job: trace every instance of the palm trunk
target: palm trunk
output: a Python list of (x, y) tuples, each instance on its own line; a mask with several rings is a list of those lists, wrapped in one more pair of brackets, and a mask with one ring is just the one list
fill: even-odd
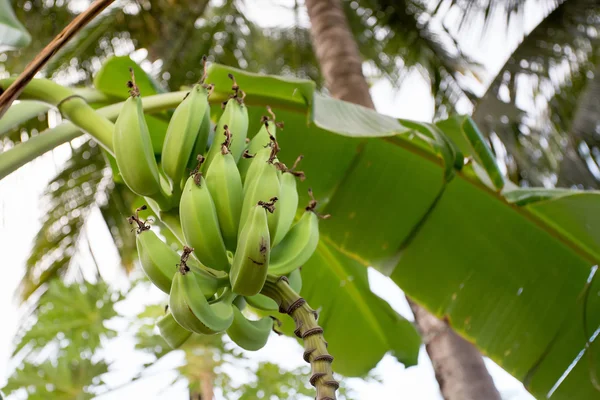
[(443, 398), (447, 400), (500, 400), (501, 396), (498, 392), (479, 352), (474, 346), (455, 333), (445, 321), (441, 321), (407, 298), (415, 316), (416, 323), (426, 345), (426, 349), (433, 365), (434, 370)]
[[(342, 8), (341, 0), (306, 0), (306, 5), (311, 23), (313, 46), (328, 88), (333, 97), (374, 109), (367, 82), (362, 72), (362, 60)], [(459, 336), (444, 322), (438, 320), (424, 309), (409, 300), (414, 313), (417, 326), (426, 342), (426, 348), (435, 370), (437, 379), (445, 400), (500, 400), (501, 398), (485, 366), (481, 355), (474, 346)]]
[(311, 31), (313, 39), (313, 47), (320, 65), (321, 72), (325, 78), (326, 84), (333, 97), (374, 109), (374, 105), (369, 93), (369, 87), (362, 72), (362, 61), (356, 42), (350, 30), (339, 0), (306, 0), (306, 5), (311, 23)]

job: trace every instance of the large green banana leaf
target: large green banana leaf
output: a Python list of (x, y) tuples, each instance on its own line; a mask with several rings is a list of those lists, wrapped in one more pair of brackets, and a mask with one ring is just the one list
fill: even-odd
[[(308, 178), (299, 186), (303, 193), (311, 186), (321, 204), (320, 211), (332, 214), (333, 218), (321, 222), (321, 245), (303, 271), (304, 285), (302, 293), (315, 308), (322, 307), (321, 314), (329, 338), (339, 362), (334, 365), (342, 374), (362, 374), (372, 368), (386, 349), (408, 364), (415, 356), (414, 330), (378, 302), (367, 286), (366, 274), (355, 267), (373, 266), (391, 277), (409, 296), (440, 317), (446, 317), (454, 329), (520, 380), (538, 398), (567, 399), (594, 399), (600, 396), (594, 387), (598, 346), (592, 342), (600, 331), (600, 287), (594, 278), (600, 252), (600, 193), (562, 190), (519, 189), (503, 179), (484, 141), (468, 118), (457, 117), (435, 125), (395, 120), (364, 108), (318, 95), (312, 82), (256, 75), (212, 64), (207, 82), (216, 84), (213, 101), (226, 99), (231, 84), (226, 74), (233, 73), (247, 97), (254, 133), (267, 104), (275, 110), (278, 120), (285, 121), (285, 129), (278, 133), (283, 163), (291, 163), (298, 154), (305, 154), (301, 166)], [(371, 350), (377, 357), (355, 357)], [(300, 203), (309, 201), (304, 193)]]
[[(454, 328), (526, 385), (536, 397), (558, 399), (591, 399), (600, 397), (592, 382), (600, 346), (586, 343), (598, 335), (600, 322), (600, 285), (593, 278), (600, 255), (600, 193), (556, 190), (517, 189), (505, 183), (485, 143), (468, 118), (455, 118), (435, 126), (385, 117), (362, 107), (323, 97), (311, 90), (310, 83), (269, 77), (261, 77), (215, 65), (210, 69), (208, 82), (216, 83), (218, 92), (228, 88), (226, 74), (232, 72), (247, 95), (248, 103), (268, 102), (287, 125), (279, 135), (283, 161), (289, 163), (300, 153), (305, 156), (301, 166), (308, 178), (300, 187), (312, 186), (323, 205), (322, 211), (334, 215), (321, 223), (322, 247), (336, 256), (335, 261), (318, 252), (308, 264), (316, 271), (335, 271), (341, 264), (373, 266), (388, 275), (410, 296), (439, 317), (446, 317)], [(329, 306), (333, 314), (345, 306), (325, 296), (331, 284), (322, 273), (302, 274), (307, 280), (303, 292), (309, 300)], [(349, 316), (327, 326), (328, 331), (349, 331), (355, 321)], [(250, 106), (253, 122), (262, 110)], [(463, 166), (464, 157), (470, 162)]]

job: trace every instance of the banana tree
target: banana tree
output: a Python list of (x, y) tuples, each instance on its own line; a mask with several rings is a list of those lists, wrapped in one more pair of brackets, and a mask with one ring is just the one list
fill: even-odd
[[(215, 85), (210, 101), (217, 104), (227, 98), (231, 84), (227, 75), (233, 74), (246, 96), (251, 132), (257, 132), (266, 104), (287, 124), (277, 139), (282, 149), (294, 149), (294, 154), (281, 152), (281, 162), (291, 166), (297, 154), (304, 154), (302, 167), (308, 179), (299, 183), (300, 204), (307, 204), (309, 183), (322, 207), (321, 212), (334, 216), (320, 224), (320, 240), (314, 256), (302, 267), (303, 296), (312, 307), (321, 309), (319, 322), (326, 334), (335, 369), (345, 375), (364, 375), (388, 350), (407, 365), (415, 362), (419, 344), (413, 328), (368, 290), (365, 266), (373, 266), (391, 277), (408, 295), (438, 317), (446, 319), (456, 331), (468, 339), (517, 378), (537, 397), (593, 399), (596, 393), (593, 382), (594, 364), (584, 361), (584, 356), (593, 360), (597, 352), (593, 345), (598, 326), (595, 273), (599, 250), (597, 222), (598, 193), (566, 190), (518, 189), (503, 177), (479, 131), (467, 117), (455, 117), (433, 125), (385, 117), (365, 108), (318, 95), (310, 81), (252, 74), (219, 65), (209, 66), (206, 82)], [(126, 80), (127, 71), (112, 68), (108, 62), (96, 83), (94, 98), (105, 105), (94, 111), (80, 98), (48, 81), (36, 80), (26, 87), (21, 99), (41, 101), (58, 108), (70, 120), (0, 155), (0, 176), (4, 176), (44, 152), (86, 132), (111, 152), (111, 135), (96, 128), (110, 125), (90, 123), (92, 118), (117, 119), (121, 106), (113, 83)], [(175, 107), (188, 91), (152, 95), (142, 100), (145, 113), (156, 116)], [(127, 87), (122, 86), (120, 98), (126, 97)], [(30, 116), (23, 112), (18, 124)], [(0, 87), (6, 87), (11, 80), (3, 80)], [(365, 350), (358, 354), (353, 350), (360, 346)]]

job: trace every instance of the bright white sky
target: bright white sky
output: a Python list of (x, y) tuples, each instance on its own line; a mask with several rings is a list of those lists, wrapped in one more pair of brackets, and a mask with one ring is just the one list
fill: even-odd
[[(41, 157), (0, 182), (0, 238), (3, 260), (3, 278), (0, 282), (0, 301), (4, 322), (0, 331), (0, 388), (4, 383), (12, 367), (7, 364), (12, 347), (11, 343), (19, 318), (19, 312), (13, 300), (13, 295), (23, 271), (23, 267), (33, 239), (38, 229), (42, 210), (39, 198), (47, 183), (55, 174), (69, 155), (68, 146), (62, 147)], [(389, 355), (385, 357), (373, 372), (381, 378), (381, 383), (368, 383), (358, 379), (349, 379), (349, 383), (358, 393), (358, 400), (403, 398), (409, 400), (436, 400), (441, 398), (429, 360), (423, 348), (418, 366), (406, 369)], [(428, 94), (428, 87), (417, 74), (407, 79), (402, 90), (397, 92), (388, 81), (374, 82), (371, 92), (378, 111), (395, 117), (427, 121), (431, 119), (433, 103)], [(182, 361), (181, 353), (175, 352), (152, 368), (152, 377), (97, 398), (103, 400), (114, 400), (131, 398), (160, 399), (188, 399), (185, 385), (168, 386), (175, 375), (170, 371)], [(104, 279), (121, 288), (127, 287), (127, 280), (118, 265), (118, 257), (98, 212), (93, 212), (86, 231), (93, 238), (92, 245)], [(484, 44), (474, 37), (462, 42), (471, 55), (484, 64), (492, 76), (498, 71), (516, 44), (516, 36), (507, 41), (503, 31), (493, 26)], [(136, 373), (143, 362), (149, 361), (133, 351), (132, 334), (125, 332), (107, 345), (106, 354), (115, 361), (114, 372), (105, 378), (111, 386), (117, 386)], [(301, 347), (292, 339), (272, 336), (267, 346), (258, 352), (248, 354), (252, 360), (277, 362), (287, 369), (303, 365)], [(247, 16), (262, 24), (290, 25), (295, 22), (290, 9), (294, 1), (247, 0)], [(372, 289), (391, 304), (400, 313), (412, 321), (412, 315), (399, 288), (387, 278), (371, 270), (369, 276)], [(498, 388), (506, 399), (532, 399), (519, 382), (487, 359), (489, 368)], [(145, 291), (139, 288), (128, 301), (119, 305), (119, 311), (127, 315), (133, 315), (141, 310), (144, 303), (160, 301), (162, 294), (156, 288)], [(242, 370), (228, 371), (242, 381), (247, 378)], [(124, 329), (122, 321), (112, 321), (111, 328)], [(528, 18), (527, 30), (531, 30), (537, 22), (534, 18)], [(89, 260), (89, 252), (82, 250), (82, 261)], [(305, 14), (300, 21), (307, 25), (308, 18)], [(538, 11), (530, 8), (530, 15), (538, 15)]]

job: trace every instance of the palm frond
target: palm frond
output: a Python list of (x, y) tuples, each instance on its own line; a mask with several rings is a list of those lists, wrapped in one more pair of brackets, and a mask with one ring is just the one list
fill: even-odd
[(98, 194), (106, 189), (106, 185), (110, 182), (110, 177), (107, 173), (106, 162), (98, 145), (92, 141), (88, 141), (72, 151), (72, 156), (66, 163), (64, 167), (55, 178), (51, 180), (41, 200), (46, 210), (40, 230), (34, 239), (34, 243), (26, 264), (26, 270), (19, 287), (19, 292), (21, 299), (25, 300), (40, 287), (56, 276), (64, 276), (72, 265), (72, 260), (77, 248), (79, 238), (87, 216), (91, 208), (97, 204)]
[(440, 24), (434, 18), (420, 2), (407, 0), (363, 0), (359, 2), (345, 2), (350, 25), (359, 45), (359, 49), (367, 61), (372, 62), (381, 73), (399, 88), (409, 71), (418, 70), (429, 83), (436, 102), (436, 117), (442, 117), (453, 110), (456, 103), (463, 98), (470, 99), (472, 95), (469, 90), (462, 82), (461, 77), (472, 75), (478, 75), (481, 68), (478, 64), (463, 53), (450, 33)]
[(526, 8), (530, 5), (545, 14), (549, 13), (565, 0), (436, 0), (430, 3), (427, 3), (433, 14), (445, 16), (452, 15), (453, 23), (458, 25), (458, 32), (464, 34), (477, 35), (482, 38), (487, 34), (491, 24), (495, 21), (502, 21), (507, 32), (510, 26), (513, 33), (524, 34), (520, 31), (525, 26), (523, 22), (526, 16)]
[(131, 215), (141, 200), (139, 196), (135, 194), (124, 184), (116, 184), (112, 182), (107, 186), (107, 190), (104, 194), (105, 198), (100, 203), (100, 210), (111, 235), (120, 257), (122, 266), (128, 274), (134, 269), (134, 262), (137, 257), (136, 241), (131, 226), (127, 221), (127, 217)]
[[(499, 137), (514, 160), (505, 160), (512, 171), (519, 171), (521, 183), (550, 186), (556, 183), (555, 173), (567, 148), (569, 131), (569, 115), (574, 116), (568, 107), (563, 110), (548, 105), (552, 98), (571, 87), (568, 91), (572, 103), (576, 102), (583, 84), (573, 85), (578, 76), (585, 76), (592, 71), (597, 60), (599, 37), (595, 33), (600, 27), (600, 4), (594, 0), (570, 0), (564, 2), (548, 15), (519, 45), (507, 61), (475, 108), (474, 118), (483, 130)], [(559, 125), (552, 124), (553, 120), (562, 121)]]

